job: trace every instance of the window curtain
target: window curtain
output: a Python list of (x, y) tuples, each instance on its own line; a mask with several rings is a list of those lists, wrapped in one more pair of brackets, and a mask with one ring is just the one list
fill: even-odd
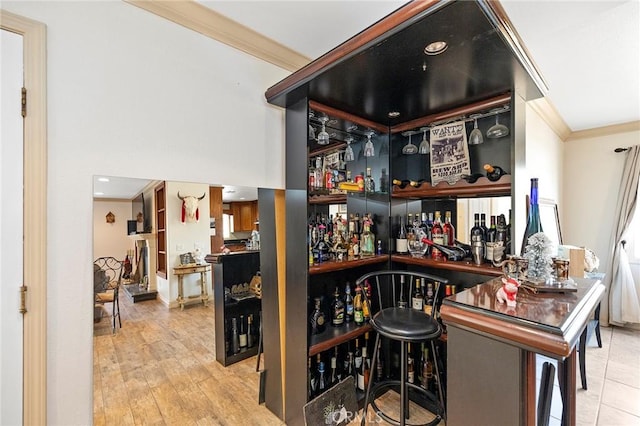
[(616, 209), (616, 223), (612, 237), (612, 258), (608, 275), (610, 279), (609, 292), (609, 323), (621, 326), (633, 324), (640, 324), (640, 283), (634, 283), (628, 258), (623, 242), (637, 206), (638, 190), (640, 175), (640, 144), (628, 149), (622, 176), (619, 194)]

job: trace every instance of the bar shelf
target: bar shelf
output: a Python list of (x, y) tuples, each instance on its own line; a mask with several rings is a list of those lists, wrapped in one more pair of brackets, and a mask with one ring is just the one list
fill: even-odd
[(491, 266), (489, 264), (477, 265), (469, 261), (437, 261), (430, 258), (415, 258), (408, 255), (393, 254), (390, 259), (394, 262), (412, 265), (422, 266), (427, 268), (440, 269), (463, 272), (496, 277), (503, 275), (502, 269)]
[(392, 193), (392, 198), (422, 199), (427, 198), (466, 197), (511, 196), (511, 175), (504, 175), (497, 181), (491, 181), (485, 177), (480, 177), (475, 183), (469, 183), (464, 180), (460, 180), (452, 185), (446, 182), (441, 182), (434, 186), (427, 182), (423, 183), (417, 188), (410, 186), (402, 188), (396, 185), (393, 186)]
[(319, 263), (309, 267), (309, 275), (313, 275), (336, 271), (356, 268), (362, 266), (383, 263), (388, 260), (388, 255), (377, 255), (356, 260), (334, 261), (330, 261)]

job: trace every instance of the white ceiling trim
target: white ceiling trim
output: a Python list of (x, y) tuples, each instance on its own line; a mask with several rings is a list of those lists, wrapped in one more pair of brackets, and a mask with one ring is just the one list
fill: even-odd
[[(294, 72), (311, 62), (311, 59), (267, 37), (192, 0), (178, 1), (136, 0), (122, 0), (136, 6), (244, 52), (289, 71)], [(601, 133), (619, 126), (608, 126), (603, 128), (577, 132), (573, 132), (547, 97), (528, 102), (532, 108), (562, 140), (575, 139), (574, 133), (583, 134), (595, 131)], [(633, 128), (633, 122), (629, 125), (620, 125), (629, 129)]]
[(192, 30), (282, 68), (292, 72), (296, 71), (309, 63), (311, 59), (287, 47), (200, 4), (192, 0), (178, 1), (134, 0), (122, 0)]
[(640, 120), (626, 123), (595, 128), (572, 132), (570, 136), (564, 141), (571, 141), (590, 138), (594, 138), (608, 136), (615, 134), (621, 133), (640, 132)]

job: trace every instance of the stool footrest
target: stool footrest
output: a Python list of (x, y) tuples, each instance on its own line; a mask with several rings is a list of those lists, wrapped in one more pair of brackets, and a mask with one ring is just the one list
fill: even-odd
[[(389, 388), (400, 388), (401, 384), (401, 380), (385, 380), (372, 385), (370, 392), (370, 401), (369, 405), (374, 409), (375, 413), (389, 423), (397, 426), (401, 425), (400, 421), (392, 418), (385, 414), (376, 404), (375, 399), (381, 393), (380, 391)], [(430, 391), (412, 383), (406, 383), (410, 390), (412, 389), (426, 397), (427, 401), (433, 403), (436, 408), (440, 406), (435, 395)], [(435, 418), (430, 422), (414, 426), (434, 426), (440, 423), (442, 419), (440, 412), (435, 412)], [(410, 392), (409, 399), (410, 399), (411, 394)]]

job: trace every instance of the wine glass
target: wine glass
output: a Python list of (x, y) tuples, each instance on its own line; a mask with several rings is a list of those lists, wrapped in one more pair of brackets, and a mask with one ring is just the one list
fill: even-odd
[(353, 149), (351, 146), (351, 143), (354, 139), (350, 136), (346, 138), (346, 140), (347, 146), (345, 150), (344, 157), (344, 161), (346, 162), (350, 162), (355, 160)]
[(330, 140), (329, 134), (326, 132), (326, 128), (325, 127), (326, 123), (329, 119), (329, 118), (325, 116), (320, 118), (320, 120), (322, 123), (322, 130), (318, 133), (317, 138), (317, 143), (320, 145), (325, 145), (329, 144)]
[(486, 134), (488, 138), (499, 138), (507, 136), (509, 134), (509, 130), (505, 125), (499, 124), (498, 119), (498, 114), (496, 111), (496, 124), (492, 126), (488, 129)]
[(375, 155), (375, 149), (373, 144), (371, 140), (371, 136), (375, 133), (372, 132), (368, 132), (370, 133), (367, 133), (367, 141), (364, 147), (364, 156), (367, 157), (374, 157)]
[(430, 147), (429, 142), (427, 139), (427, 131), (430, 129), (427, 127), (422, 127), (424, 128), (419, 129), (423, 131), (423, 138), (420, 144), (418, 149), (418, 153), (423, 155), (431, 153), (430, 152)]
[(484, 142), (482, 132), (478, 129), (477, 124), (477, 118), (481, 115), (479, 114), (475, 114), (470, 117), (474, 119), (474, 129), (470, 132), (469, 137), (468, 144), (471, 145), (478, 145), (483, 143)]
[(403, 136), (408, 136), (409, 140), (407, 145), (405, 145), (402, 149), (402, 153), (406, 155), (412, 155), (417, 153), (418, 152), (418, 148), (411, 142), (411, 137), (414, 133), (413, 131), (403, 132)]
[(308, 135), (308, 139), (311, 140), (315, 140), (316, 136), (314, 127), (312, 126), (310, 122), (312, 117), (314, 117), (314, 113), (313, 112), (309, 112), (309, 116)]

